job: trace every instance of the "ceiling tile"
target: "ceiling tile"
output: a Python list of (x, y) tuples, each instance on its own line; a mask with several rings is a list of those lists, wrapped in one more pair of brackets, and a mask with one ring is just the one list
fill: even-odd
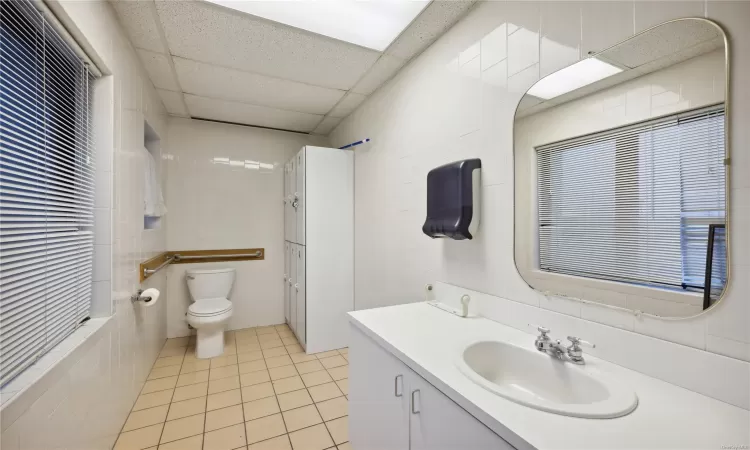
[(398, 72), (405, 64), (405, 60), (389, 55), (383, 55), (364, 76), (352, 89), (353, 92), (369, 95)]
[(428, 46), (461, 18), (475, 2), (475, 0), (456, 0), (452, 1), (433, 1), (391, 45), (386, 51), (386, 53), (403, 59), (407, 61), (419, 53)]
[(201, 96), (248, 103), (282, 109), (317, 114), (325, 114), (344, 96), (344, 91), (305, 84), (211, 65), (181, 58), (175, 56), (174, 61), (181, 88), (184, 92)]
[(273, 128), (306, 132), (312, 131), (324, 116), (298, 112), (288, 111), (243, 103), (214, 99), (187, 94), (184, 97), (189, 111), (192, 117), (231, 122)]
[(365, 95), (349, 92), (334, 109), (330, 111), (328, 115), (332, 117), (342, 118), (345, 117), (355, 110), (366, 98)]
[(125, 29), (132, 43), (135, 47), (161, 53), (166, 53), (167, 51), (162, 42), (158, 29), (159, 25), (153, 11), (153, 0), (136, 1), (124, 0), (112, 1), (112, 3), (121, 23)]
[(315, 129), (312, 133), (322, 135), (327, 135), (344, 119), (333, 117), (327, 116), (321, 122)]
[(157, 91), (166, 109), (169, 114), (178, 116), (189, 117), (185, 104), (182, 97), (182, 93), (167, 90), (157, 89)]
[(170, 66), (168, 57), (161, 54), (139, 49), (137, 51), (142, 62), (154, 86), (158, 89), (163, 89), (175, 91), (181, 91), (174, 77)]
[(156, 6), (172, 54), (189, 59), (300, 82), (333, 88), (347, 90), (374, 64), (381, 53), (244, 14), (204, 2), (159, 1)]

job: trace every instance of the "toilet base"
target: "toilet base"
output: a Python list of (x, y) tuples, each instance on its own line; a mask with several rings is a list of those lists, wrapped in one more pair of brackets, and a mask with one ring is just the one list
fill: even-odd
[(223, 327), (206, 327), (206, 328), (197, 328), (196, 351), (196, 357), (199, 359), (205, 359), (220, 356), (224, 353), (224, 331)]

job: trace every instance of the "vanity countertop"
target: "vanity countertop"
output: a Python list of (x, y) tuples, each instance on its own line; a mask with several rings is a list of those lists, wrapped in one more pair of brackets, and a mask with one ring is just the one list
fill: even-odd
[(465, 377), (454, 364), (469, 343), (485, 340), (503, 341), (533, 350), (534, 336), (481, 317), (465, 319), (444, 312), (425, 303), (411, 304), (351, 312), (349, 321), (496, 433), (518, 449), (669, 449), (703, 449), (746, 448), (750, 441), (750, 411), (745, 410), (585, 354), (587, 366), (607, 372), (636, 391), (639, 401), (638, 407), (629, 415), (614, 419), (584, 419), (548, 413), (518, 404), (489, 392)]

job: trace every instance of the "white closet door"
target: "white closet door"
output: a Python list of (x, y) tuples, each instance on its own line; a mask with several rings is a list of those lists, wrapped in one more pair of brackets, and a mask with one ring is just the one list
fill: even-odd
[(296, 268), (297, 278), (296, 283), (297, 289), (296, 293), (297, 313), (297, 333), (298, 339), (303, 347), (306, 347), (306, 277), (305, 250), (305, 246), (301, 245), (297, 245), (297, 257)]
[(289, 250), (288, 252), (290, 264), (290, 273), (287, 289), (289, 294), (290, 314), (290, 326), (295, 333), (297, 332), (297, 299), (295, 284), (297, 281), (297, 264), (296, 251), (297, 245), (293, 243), (289, 243)]
[(287, 230), (287, 240), (295, 243), (297, 242), (296, 233), (296, 209), (294, 205), (296, 204), (296, 180), (297, 174), (296, 157), (290, 161), (289, 186), (289, 196), (290, 200), (289, 202), (290, 220), (286, 222)]
[(285, 321), (288, 325), (290, 322), (290, 295), (289, 288), (290, 266), (290, 251), (289, 249), (291, 245), (289, 242), (284, 242), (284, 277), (283, 281), (284, 297), (284, 309)]
[(306, 173), (305, 165), (306, 153), (304, 146), (303, 148), (296, 157), (296, 164), (297, 170), (295, 180), (298, 203), (296, 218), (296, 241), (298, 244), (305, 245), (305, 221), (306, 193), (305, 191), (306, 185), (305, 181)]
[(285, 163), (283, 169), (283, 190), (284, 212), (284, 240), (288, 242), (287, 224), (290, 219), (289, 214), (289, 201), (288, 197), (289, 193), (289, 171), (288, 173), (289, 164)]

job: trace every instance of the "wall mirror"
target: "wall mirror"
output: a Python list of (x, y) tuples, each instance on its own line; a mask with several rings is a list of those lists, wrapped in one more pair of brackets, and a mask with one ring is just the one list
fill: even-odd
[(718, 25), (705, 19), (682, 19), (664, 23), (539, 80), (526, 92), (517, 109), (514, 126), (515, 209), (515, 261), (521, 275), (531, 287), (549, 294), (565, 296), (665, 317), (688, 317), (701, 313), (719, 301), (729, 278), (727, 204), (728, 171), (727, 122), (728, 50), (724, 33)]

